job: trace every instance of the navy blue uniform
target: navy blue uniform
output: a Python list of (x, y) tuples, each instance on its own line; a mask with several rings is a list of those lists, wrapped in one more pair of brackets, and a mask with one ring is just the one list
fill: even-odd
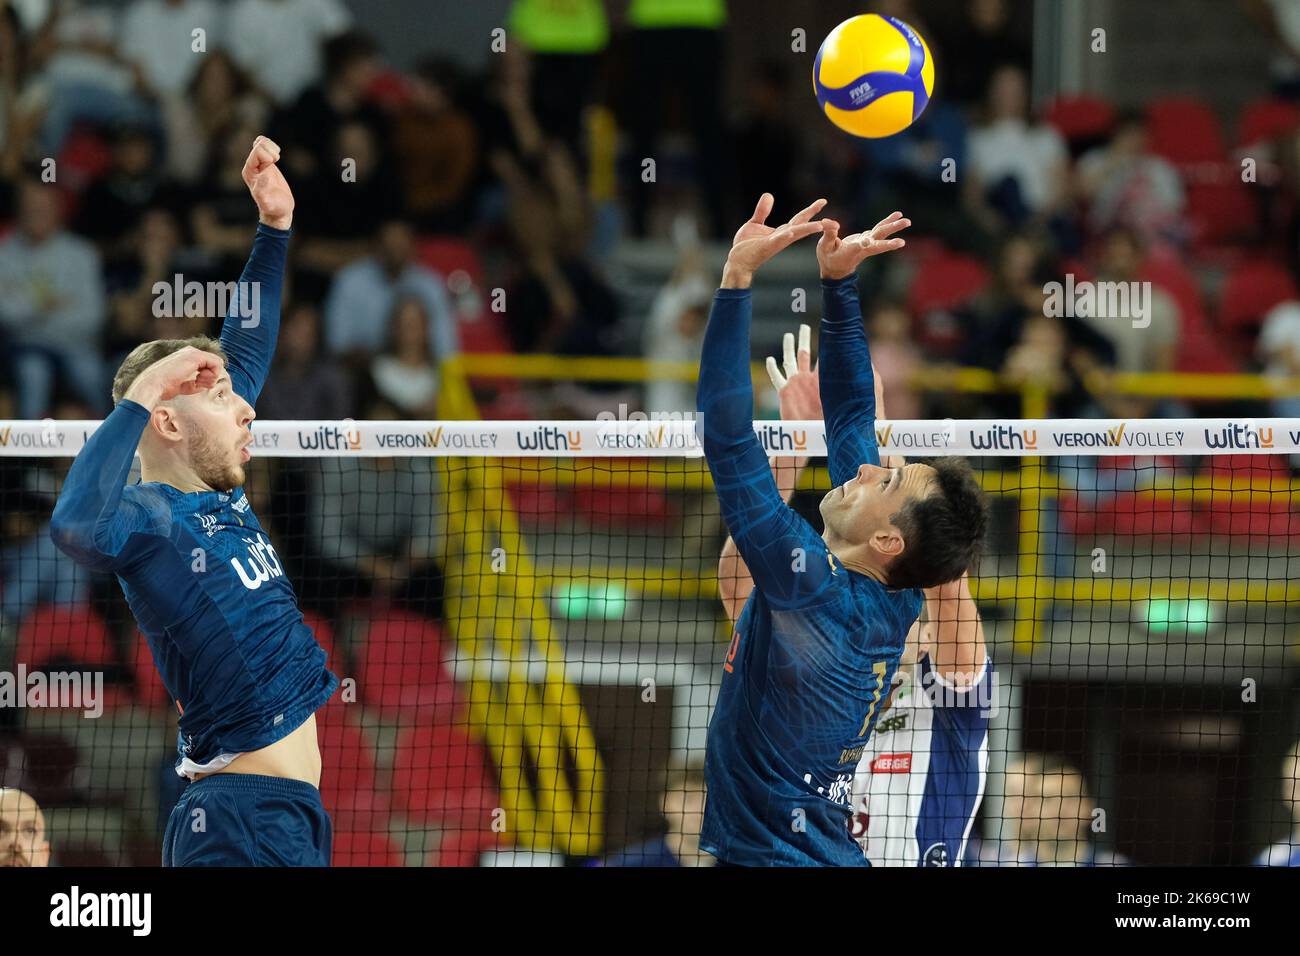
[[(850, 832), (852, 776), (923, 600), (919, 589), (894, 590), (842, 566), (813, 528), (782, 501), (752, 425), (753, 401), (749, 362), (750, 291), (721, 289), (716, 294), (704, 342), (698, 396), (704, 450), (728, 528), (756, 585), (737, 622), (709, 732), (705, 766), (708, 794), (700, 846), (723, 862), (736, 865), (869, 865)], [(837, 487), (852, 478), (863, 463), (880, 463), (875, 437), (874, 381), (854, 280), (823, 281), (824, 308), (819, 375), (832, 483)]]
[[(261, 749), (289, 735), (327, 701), (339, 683), (326, 666), (326, 655), (305, 623), (279, 557), (241, 490), (188, 493), (155, 481), (126, 486), (133, 458), (150, 416), (143, 406), (125, 399), (94, 432), (70, 469), (52, 519), (51, 536), (60, 549), (86, 567), (115, 572), (167, 690), (180, 710), (177, 773), (187, 776), (221, 769), (239, 754)], [(269, 370), (278, 333), (281, 285), (289, 233), (260, 224), (240, 283), (260, 283), (260, 313), (246, 329), (235, 305), (223, 324), (221, 339), (234, 392), (255, 405)], [(220, 836), (209, 820), (208, 838)]]

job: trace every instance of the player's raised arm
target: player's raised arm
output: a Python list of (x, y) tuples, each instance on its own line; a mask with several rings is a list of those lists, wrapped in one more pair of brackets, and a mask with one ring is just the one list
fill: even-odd
[(158, 405), (179, 395), (193, 394), (212, 387), (223, 370), (219, 356), (193, 347), (186, 347), (153, 364), (136, 379), (110, 416), (96, 429), (70, 467), (51, 519), (50, 536), (63, 552), (86, 566), (109, 571), (115, 566), (119, 553), (132, 534), (152, 530), (152, 516), (139, 507), (123, 503), (123, 493), (138, 445)]
[(876, 416), (874, 375), (856, 287), (856, 268), (868, 257), (904, 247), (906, 241), (894, 235), (912, 223), (896, 211), (869, 231), (840, 238), (838, 222), (822, 219), (824, 230), (817, 249), (824, 304), (820, 342), (821, 355), (819, 381), (827, 431), (828, 463), (832, 485), (838, 486), (851, 479), (864, 463), (880, 465), (874, 430)]
[(979, 679), (987, 658), (987, 650), (981, 616), (971, 594), (967, 575), (963, 574), (960, 579), (925, 590), (929, 652), (931, 667), (940, 678), (958, 689), (968, 687)]
[(737, 232), (710, 315), (703, 346), (697, 399), (703, 448), (719, 498), (723, 517), (756, 583), (776, 606), (793, 606), (819, 590), (829, 572), (827, 565), (808, 560), (806, 569), (794, 570), (796, 548), (820, 548), (823, 542), (807, 524), (786, 506), (771, 475), (768, 460), (753, 431), (753, 394), (749, 368), (751, 303), (749, 290), (755, 270), (775, 254), (798, 239), (822, 231), (819, 223), (809, 222), (825, 203), (819, 199), (779, 228), (764, 225), (774, 200), (765, 192), (751, 219)]
[(220, 341), (229, 359), (228, 369), (235, 392), (254, 405), (269, 372), (275, 350), (279, 327), (282, 284), (295, 200), (287, 182), (277, 166), (280, 156), (279, 146), (265, 136), (257, 136), (243, 167), (242, 176), (258, 208), (259, 221), (251, 253), (238, 284), (238, 290), (223, 324)]

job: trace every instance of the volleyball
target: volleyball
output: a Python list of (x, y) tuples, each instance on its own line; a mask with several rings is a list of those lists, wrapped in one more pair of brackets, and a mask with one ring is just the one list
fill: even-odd
[(927, 107), (934, 83), (934, 67), (929, 48), (918, 32), (897, 18), (872, 14), (854, 16), (835, 27), (826, 37), (817, 53), (813, 70), (813, 87), (819, 106), (832, 123), (852, 135), (865, 138), (881, 138), (896, 134), (911, 125)]

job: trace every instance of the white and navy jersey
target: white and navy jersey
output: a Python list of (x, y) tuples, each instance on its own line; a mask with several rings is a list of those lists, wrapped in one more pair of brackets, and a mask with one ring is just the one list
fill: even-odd
[(1257, 866), (1286, 867), (1300, 867), (1300, 839), (1296, 839), (1296, 842), (1286, 841), (1275, 844), (1262, 852), (1253, 863)]
[(977, 684), (960, 691), (938, 678), (927, 654), (914, 666), (914, 679), (905, 681), (895, 690), (890, 708), (881, 715), (856, 770), (853, 789), (854, 801), (853, 834), (873, 865), (898, 866), (960, 866), (974, 819), (983, 796), (987, 774), (988, 723), (991, 705), (992, 664), (987, 658)]

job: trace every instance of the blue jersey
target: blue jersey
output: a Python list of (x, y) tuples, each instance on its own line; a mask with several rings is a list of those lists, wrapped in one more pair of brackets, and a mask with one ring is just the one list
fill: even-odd
[[(124, 399), (95, 431), (70, 468), (51, 522), (51, 535), (61, 550), (85, 566), (115, 572), (167, 689), (180, 710), (177, 772), (186, 775), (222, 768), (236, 755), (266, 747), (300, 726), (330, 697), (339, 682), (326, 666), (326, 655), (305, 623), (279, 557), (241, 489), (192, 493), (154, 482), (126, 486), (136, 449), (151, 415), (142, 405)], [(280, 291), (289, 233), (259, 224), (249, 261), (239, 282), (260, 282), (258, 321), (246, 329), (235, 306), (223, 325), (221, 339), (234, 392), (255, 405), (269, 369), (278, 331)]]
[[(704, 451), (728, 527), (756, 585), (736, 624), (708, 734), (705, 770), (708, 794), (699, 846), (724, 862), (739, 865), (868, 865), (850, 830), (853, 774), (923, 601), (918, 589), (896, 590), (843, 567), (813, 528), (782, 501), (752, 426), (753, 402), (749, 360), (750, 292), (722, 289), (716, 294), (704, 342), (698, 394)], [(874, 389), (868, 349), (853, 279), (823, 283), (825, 314), (821, 329), (820, 389), (824, 408), (831, 480), (837, 486), (852, 478), (862, 463), (879, 464), (874, 428)]]

